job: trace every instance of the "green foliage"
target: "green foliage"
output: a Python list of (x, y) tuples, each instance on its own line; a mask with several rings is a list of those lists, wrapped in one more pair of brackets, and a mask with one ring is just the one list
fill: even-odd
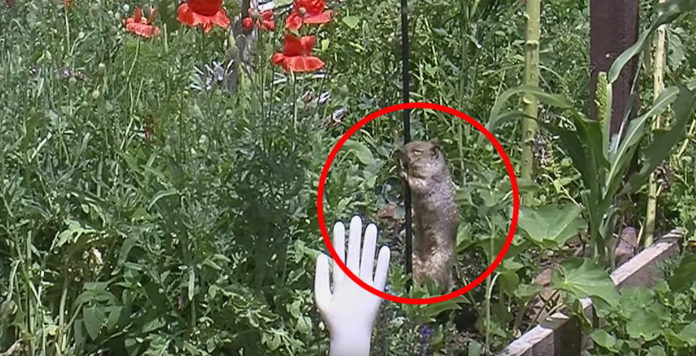
[[(17, 2), (12, 8), (0, 5), (0, 247), (0, 353), (18, 345), (27, 355), (74, 354), (248, 354), (281, 355), (327, 354), (329, 334), (314, 306), (312, 286), (315, 257), (324, 247), (315, 218), (317, 181), (327, 154), (347, 127), (374, 110), (400, 101), (399, 8), (393, 4), (360, 0), (329, 4), (341, 14), (336, 22), (311, 29), (319, 38), (314, 52), (328, 64), (326, 76), (285, 76), (268, 64), (271, 51), (280, 49), (282, 31), (261, 34), (251, 72), (241, 75), (238, 92), (230, 94), (220, 82), (201, 92), (190, 88), (191, 79), (206, 84), (192, 69), (230, 56), (224, 45), (229, 36), (217, 27), (207, 35), (177, 23), (177, 2), (156, 1), (161, 37), (144, 41), (124, 31), (122, 22), (138, 4), (101, 0), (77, 1), (66, 11), (57, 1)], [(693, 87), (672, 86), (653, 108), (626, 127), (631, 144), (614, 146), (613, 156), (599, 144), (601, 128), (577, 113), (559, 117), (555, 111), (587, 106), (589, 85), (588, 8), (575, 0), (543, 4), (540, 62), (542, 90), (521, 87), (503, 90), (519, 81), (524, 59), (522, 1), (492, 0), (455, 3), (430, 0), (410, 4), (412, 99), (449, 105), (480, 120), (489, 112), (488, 122), (516, 166), (518, 151), (517, 111), (505, 107), (518, 94), (532, 93), (553, 110), (541, 111), (543, 124), (565, 144), (546, 147), (561, 159), (541, 168), (540, 182), (519, 182), (521, 191), (536, 191), (539, 206), (521, 211), (519, 231), (499, 268), (483, 283), (462, 298), (439, 304), (415, 307), (386, 302), (375, 327), (373, 351), (380, 354), (457, 353), (480, 355), (495, 352), (530, 327), (525, 312), (542, 289), (532, 281), (548, 248), (562, 254), (562, 245), (588, 222), (595, 229), (615, 192), (634, 192), (682, 136), (693, 108)], [(472, 281), (496, 258), (504, 243), (511, 215), (511, 187), (498, 154), (468, 124), (440, 113), (412, 110), (412, 137), (441, 142), (456, 183), (461, 225), (457, 235), (458, 271), (463, 283)], [(397, 114), (372, 121), (350, 139), (333, 162), (325, 189), (324, 213), (328, 224), (359, 211), (372, 221), (380, 209), (394, 203), (396, 221), (404, 217), (395, 151), (401, 146), (402, 126)], [(564, 263), (553, 285), (579, 297), (588, 296), (610, 302), (615, 298), (604, 271), (589, 261)], [(405, 289), (402, 234), (383, 227), (378, 244), (392, 246), (389, 293), (427, 298), (437, 294), (432, 287)], [(688, 18), (679, 18), (680, 27), (669, 30), (673, 45), (668, 60), (678, 81), (691, 77), (695, 54)], [(684, 222), (696, 222), (694, 175), (686, 171), (672, 196)], [(650, 135), (640, 128), (671, 104), (675, 115), (670, 128)], [(635, 318), (625, 335), (655, 338), (655, 320)], [(475, 310), (467, 333), (456, 333), (453, 321), (441, 316)], [(679, 321), (669, 339), (682, 345), (695, 333), (691, 321)], [(607, 331), (592, 336), (610, 350), (624, 350), (622, 335)], [(690, 288), (689, 264), (684, 264), (669, 281), (674, 292)], [(629, 155), (644, 151), (644, 162), (627, 182), (621, 181)], [(583, 218), (575, 201), (581, 198), (598, 206)], [(241, 11), (236, 1), (224, 2), (231, 18)], [(679, 159), (682, 170), (692, 164), (690, 151)], [(691, 1), (671, 1), (682, 11), (692, 8)], [(428, 337), (422, 332), (424, 323), (433, 327)], [(329, 92), (330, 100), (315, 100)]]
[(575, 236), (587, 226), (580, 216), (582, 208), (574, 205), (565, 206), (549, 205), (539, 208), (529, 208), (525, 207), (520, 209), (519, 219), (518, 223), (519, 227), (525, 231), (529, 240), (543, 248), (553, 248), (557, 249), (565, 245), (568, 240)]
[[(610, 236), (616, 214), (618, 210), (614, 203), (617, 196), (635, 192), (645, 183), (652, 172), (669, 154), (672, 148), (684, 137), (686, 124), (696, 108), (696, 93), (693, 89), (693, 82), (686, 86), (668, 87), (663, 93), (644, 114), (630, 121), (621, 140), (613, 139), (606, 150), (607, 145), (603, 140), (607, 137), (602, 126), (602, 120), (597, 121), (586, 119), (581, 112), (571, 110), (569, 119), (574, 128), (569, 130), (564, 123), (541, 123), (541, 127), (558, 136), (561, 144), (571, 158), (583, 181), (586, 190), (582, 195), (589, 220), (589, 232), (596, 256), (605, 265), (613, 264), (613, 249), (614, 243)], [(671, 128), (666, 130), (655, 130), (653, 140), (641, 153), (645, 158), (640, 171), (632, 173), (625, 182), (624, 176), (647, 131), (649, 120), (666, 110), (668, 105), (674, 102), (674, 118)], [(539, 94), (537, 89), (520, 87), (511, 89), (501, 96), (495, 107), (488, 126), (495, 127), (502, 118), (522, 116), (513, 111), (499, 114), (497, 109), (515, 93), (529, 93), (544, 98), (554, 97), (546, 94)], [(561, 108), (567, 108), (564, 100), (557, 99), (546, 102)], [(607, 92), (611, 93), (611, 89), (607, 85)]]
[(572, 293), (578, 298), (586, 298), (588, 297), (597, 298), (611, 305), (617, 304), (618, 293), (612, 280), (604, 269), (600, 266), (588, 259), (577, 260), (572, 259), (564, 262), (561, 266), (561, 271), (554, 270), (552, 276), (552, 286), (556, 289), (567, 291)]
[[(696, 324), (693, 319), (693, 310), (696, 303), (696, 284), (691, 284), (680, 291), (674, 290), (664, 281), (657, 281), (655, 287), (629, 287), (623, 289), (617, 303), (611, 306), (606, 306), (598, 310), (602, 323), (589, 334), (596, 345), (584, 354), (588, 355), (634, 355), (638, 354), (659, 355), (689, 355), (696, 351)], [(665, 270), (668, 274), (688, 266), (693, 255), (689, 255), (675, 266), (671, 263)]]

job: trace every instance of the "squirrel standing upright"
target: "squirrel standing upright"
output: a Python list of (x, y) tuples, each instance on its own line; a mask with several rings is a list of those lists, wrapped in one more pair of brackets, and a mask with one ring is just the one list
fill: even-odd
[(436, 282), (441, 290), (448, 290), (452, 288), (452, 271), (455, 262), (456, 246), (456, 238), (458, 226), (458, 212), (455, 200), (455, 190), (442, 149), (438, 144), (424, 141), (414, 141), (405, 145), (400, 152), (400, 157), (405, 166), (405, 170), (402, 175), (411, 189), (414, 229), (413, 256), (413, 277), (416, 283), (425, 283), (425, 278), (429, 278)]

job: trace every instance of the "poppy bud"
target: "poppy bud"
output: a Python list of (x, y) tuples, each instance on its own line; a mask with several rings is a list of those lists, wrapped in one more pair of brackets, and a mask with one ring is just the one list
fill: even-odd
[(103, 62), (98, 64), (98, 73), (101, 75), (105, 74), (106, 66)]
[(299, 9), (299, 13), (303, 16), (305, 16), (307, 11), (306, 10), (304, 7), (300, 7)]
[(91, 93), (93, 99), (96, 100), (99, 98), (100, 94), (99, 90), (97, 90), (95, 89), (92, 93), (92, 95)]
[(259, 19), (260, 15), (258, 11), (255, 10), (251, 12), (251, 17), (254, 22), (255, 22)]

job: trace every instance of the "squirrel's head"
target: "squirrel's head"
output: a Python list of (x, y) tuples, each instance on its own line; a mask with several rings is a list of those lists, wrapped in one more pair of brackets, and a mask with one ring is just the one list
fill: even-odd
[(428, 176), (438, 171), (444, 162), (443, 152), (441, 147), (438, 143), (423, 141), (412, 141), (399, 150), (399, 156), (405, 168), (412, 174), (416, 174), (420, 176)]

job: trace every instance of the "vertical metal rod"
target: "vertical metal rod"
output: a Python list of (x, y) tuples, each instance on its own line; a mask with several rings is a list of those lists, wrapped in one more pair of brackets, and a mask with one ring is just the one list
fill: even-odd
[[(401, 0), (401, 24), (402, 46), (402, 100), (404, 104), (410, 102), (409, 93), (410, 89), (409, 78), (409, 52), (408, 29), (408, 5), (407, 0)], [(407, 274), (411, 274), (412, 270), (412, 241), (411, 210), (411, 194), (409, 184), (404, 184), (405, 231), (405, 269)], [(403, 112), (404, 144), (408, 143), (411, 139), (410, 134), (410, 110), (406, 108)], [(411, 284), (409, 279), (406, 286), (407, 290), (410, 289)]]

